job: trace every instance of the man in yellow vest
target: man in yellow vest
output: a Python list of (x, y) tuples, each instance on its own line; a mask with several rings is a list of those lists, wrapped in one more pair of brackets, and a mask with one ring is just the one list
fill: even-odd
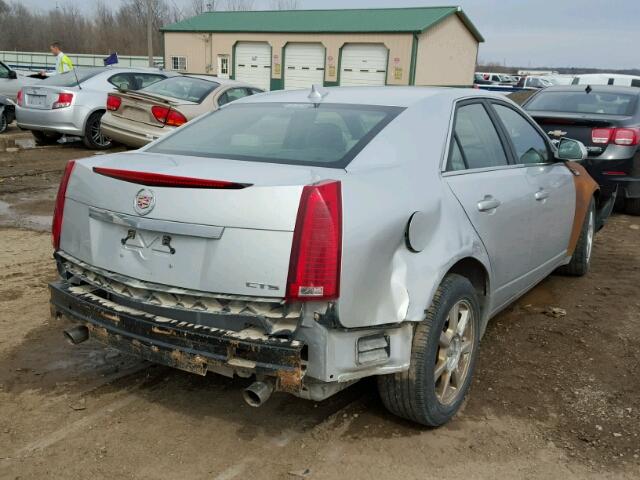
[(56, 64), (55, 73), (58, 74), (67, 72), (73, 70), (74, 66), (70, 58), (61, 51), (60, 44), (57, 42), (53, 42), (50, 46), (50, 50), (52, 54), (56, 57)]

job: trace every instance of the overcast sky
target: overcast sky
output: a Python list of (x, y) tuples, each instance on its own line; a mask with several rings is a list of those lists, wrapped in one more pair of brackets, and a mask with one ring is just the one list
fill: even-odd
[[(529, 66), (565, 66), (611, 68), (640, 68), (640, 0), (460, 0), (459, 3), (486, 39), (480, 50), (480, 62), (504, 62), (508, 65)], [(436, 0), (299, 0), (300, 9), (341, 8), (368, 8), (441, 5), (458, 3)], [(50, 8), (57, 3), (53, 0), (18, 0), (23, 4), (42, 9)], [(90, 12), (94, 0), (58, 0), (60, 4), (73, 3)], [(180, 7), (186, 7), (191, 0), (166, 0)], [(270, 0), (256, 0), (256, 8), (269, 8)], [(110, 0), (109, 4), (117, 5), (120, 0)]]

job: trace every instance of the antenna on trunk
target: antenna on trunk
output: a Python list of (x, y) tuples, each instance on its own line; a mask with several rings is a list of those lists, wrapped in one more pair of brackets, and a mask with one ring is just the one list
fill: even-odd
[(78, 86), (79, 90), (82, 90), (82, 88), (80, 84), (79, 78), (78, 77), (77, 72), (75, 67), (73, 67), (72, 70), (74, 73), (75, 78)]
[(309, 99), (316, 105), (320, 103), (323, 99), (329, 92), (320, 86), (313, 83), (310, 94), (308, 96)]

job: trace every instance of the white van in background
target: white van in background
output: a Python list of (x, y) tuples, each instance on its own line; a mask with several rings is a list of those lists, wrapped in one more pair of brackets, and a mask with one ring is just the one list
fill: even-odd
[(606, 85), (629, 86), (640, 87), (640, 76), (617, 74), (600, 73), (596, 74), (585, 74), (576, 76), (573, 81), (573, 85)]

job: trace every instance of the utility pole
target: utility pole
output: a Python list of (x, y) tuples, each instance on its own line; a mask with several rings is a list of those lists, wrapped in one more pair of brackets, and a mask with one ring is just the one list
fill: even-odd
[(148, 59), (149, 67), (154, 67), (153, 48), (153, 0), (146, 0), (147, 6), (147, 41)]

